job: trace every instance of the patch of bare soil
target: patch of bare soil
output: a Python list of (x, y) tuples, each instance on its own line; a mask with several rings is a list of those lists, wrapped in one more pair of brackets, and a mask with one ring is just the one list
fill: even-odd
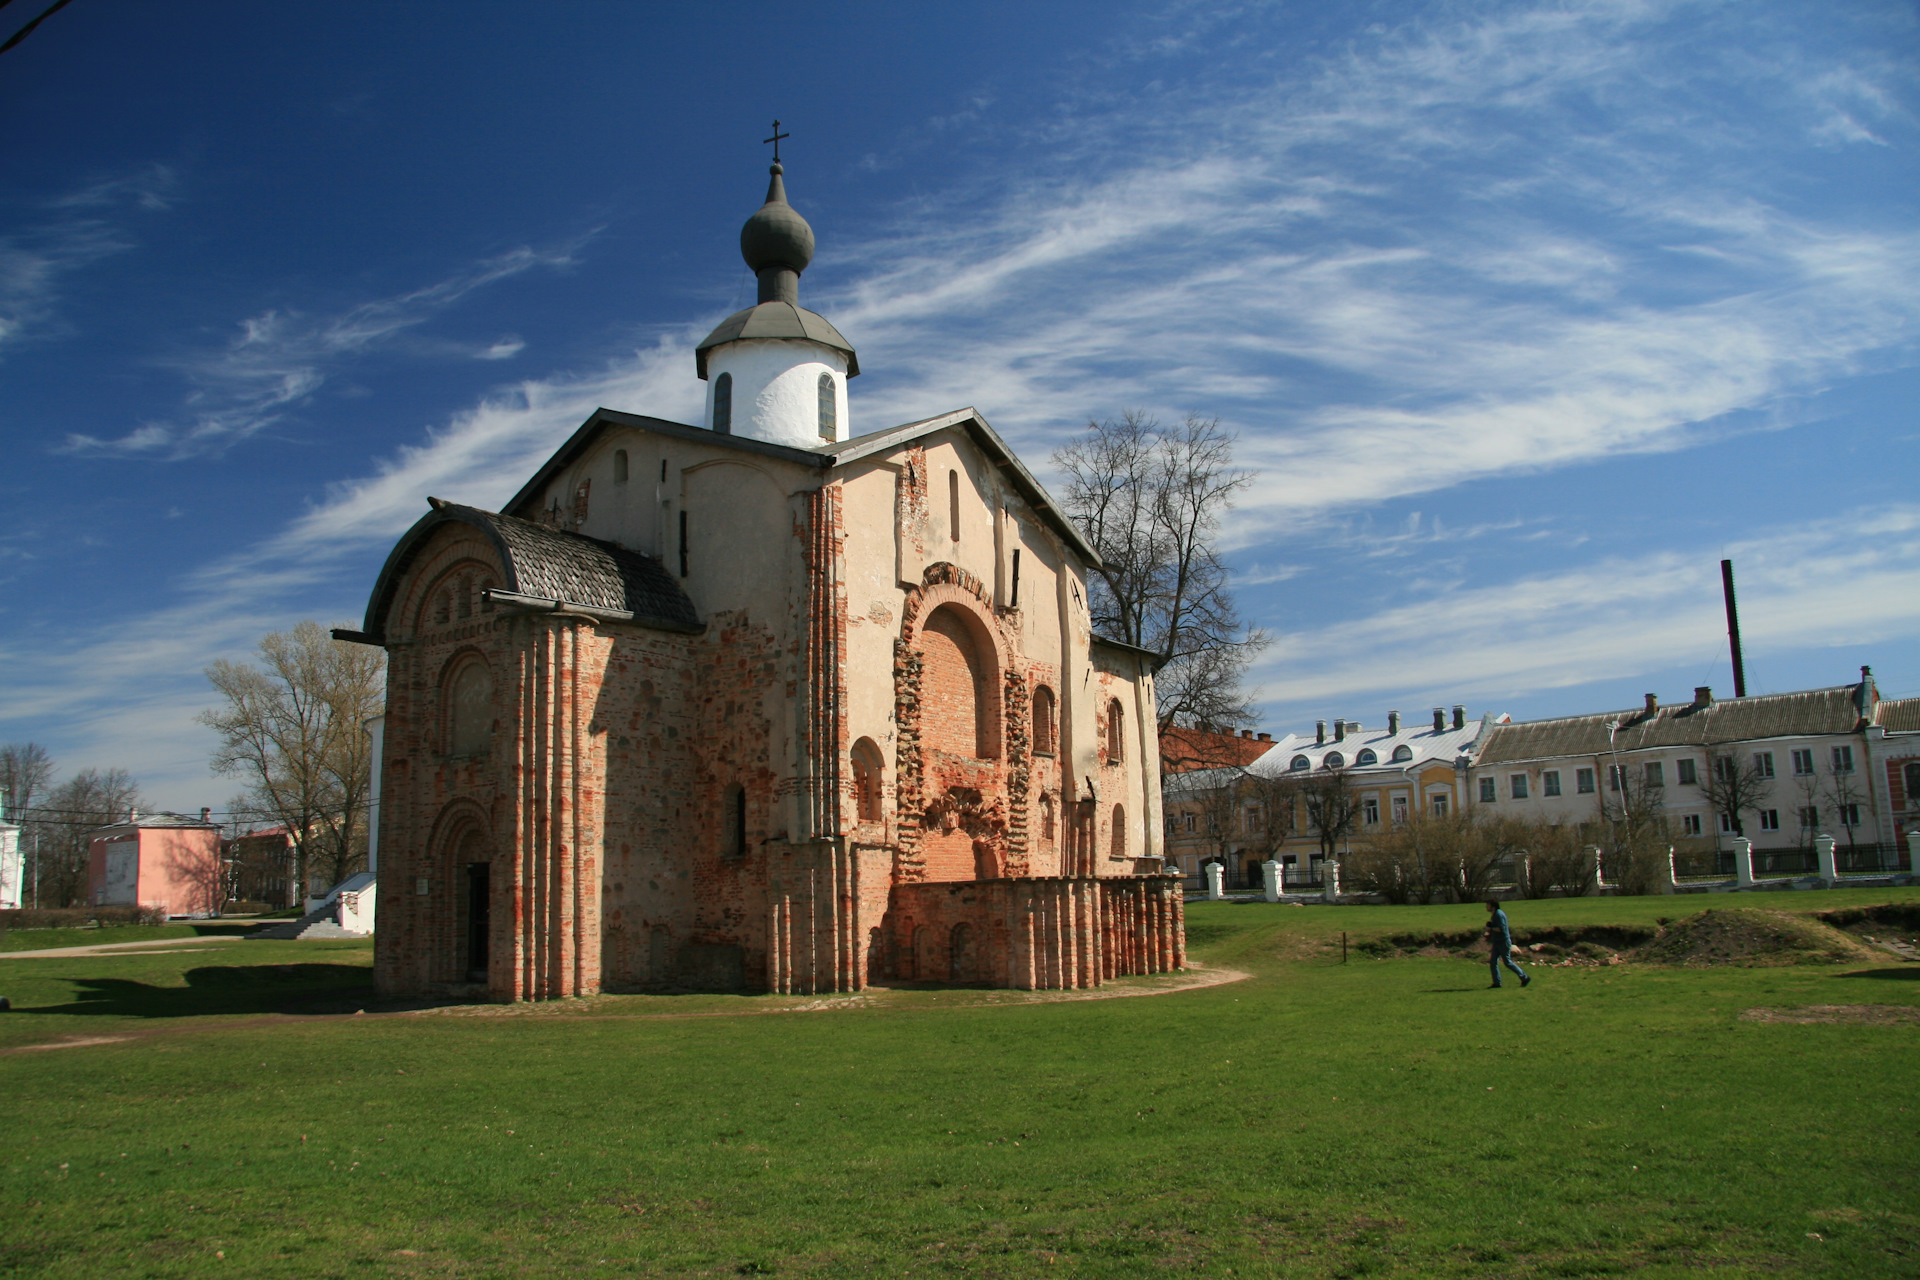
[(1741, 1014), (1742, 1020), (1769, 1023), (1813, 1024), (1837, 1023), (1873, 1025), (1920, 1024), (1920, 1007), (1901, 1005), (1812, 1005), (1786, 1008), (1749, 1008)]
[(1885, 952), (1866, 945), (1850, 935), (1816, 919), (1756, 908), (1737, 907), (1709, 910), (1667, 926), (1655, 938), (1638, 949), (1632, 958), (1645, 962), (1696, 967), (1727, 965), (1749, 967), (1806, 964), (1843, 964), (1884, 961)]

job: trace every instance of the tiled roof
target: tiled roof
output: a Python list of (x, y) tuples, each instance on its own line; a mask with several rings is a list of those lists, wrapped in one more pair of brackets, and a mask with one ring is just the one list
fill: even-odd
[[(1787, 736), (1854, 732), (1862, 725), (1861, 686), (1856, 684), (1783, 694), (1754, 696), (1699, 705), (1691, 703), (1660, 707), (1650, 715), (1644, 708), (1495, 726), (1479, 754), (1479, 763), (1490, 764), (1566, 756), (1595, 756), (1611, 750), (1630, 751), (1653, 748), (1695, 746)], [(1620, 729), (1610, 745), (1607, 723), (1617, 722)]]
[(1175, 726), (1160, 733), (1160, 754), (1163, 774), (1173, 774), (1225, 766), (1247, 766), (1271, 749), (1274, 743), (1228, 733), (1217, 733)]
[(1920, 732), (1920, 697), (1913, 698), (1881, 701), (1877, 704), (1873, 723), (1891, 732)]
[(382, 569), (366, 614), (365, 634), (376, 642), (384, 641), (386, 619), (406, 567), (431, 533), (445, 523), (463, 523), (480, 530), (493, 543), (505, 570), (504, 591), (588, 608), (632, 613), (635, 624), (668, 630), (697, 633), (703, 627), (690, 600), (658, 561), (608, 542), (476, 508), (436, 501), (434, 508), (402, 537)]

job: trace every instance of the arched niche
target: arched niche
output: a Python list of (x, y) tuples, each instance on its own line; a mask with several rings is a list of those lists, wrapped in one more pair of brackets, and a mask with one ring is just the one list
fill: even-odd
[(444, 668), (440, 687), (445, 753), (457, 757), (482, 757), (490, 753), (496, 719), (494, 697), (494, 682), (489, 665), (479, 653), (468, 650), (456, 655)]
[(882, 805), (884, 760), (878, 745), (869, 737), (861, 737), (850, 750), (850, 770), (855, 818), (861, 822), (878, 822), (882, 820)]
[(952, 602), (933, 609), (921, 625), (920, 638), (923, 661), (921, 684), (921, 742), (931, 750), (978, 759), (998, 759), (1000, 752), (1000, 710), (998, 657), (992, 636), (970, 610)]

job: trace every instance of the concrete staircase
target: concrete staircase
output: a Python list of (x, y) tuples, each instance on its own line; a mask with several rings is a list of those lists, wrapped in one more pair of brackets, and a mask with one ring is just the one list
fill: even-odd
[(313, 940), (359, 938), (367, 935), (346, 931), (336, 923), (337, 903), (330, 901), (297, 920), (285, 922), (268, 927), (246, 936), (255, 939), (290, 940)]

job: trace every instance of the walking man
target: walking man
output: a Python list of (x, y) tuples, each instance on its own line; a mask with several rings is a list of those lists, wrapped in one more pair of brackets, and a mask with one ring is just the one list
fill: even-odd
[(1508, 918), (1497, 899), (1488, 899), (1485, 904), (1489, 913), (1486, 933), (1490, 947), (1491, 988), (1496, 990), (1502, 986), (1502, 964), (1518, 976), (1523, 988), (1530, 984), (1530, 976), (1511, 959), (1512, 942)]

